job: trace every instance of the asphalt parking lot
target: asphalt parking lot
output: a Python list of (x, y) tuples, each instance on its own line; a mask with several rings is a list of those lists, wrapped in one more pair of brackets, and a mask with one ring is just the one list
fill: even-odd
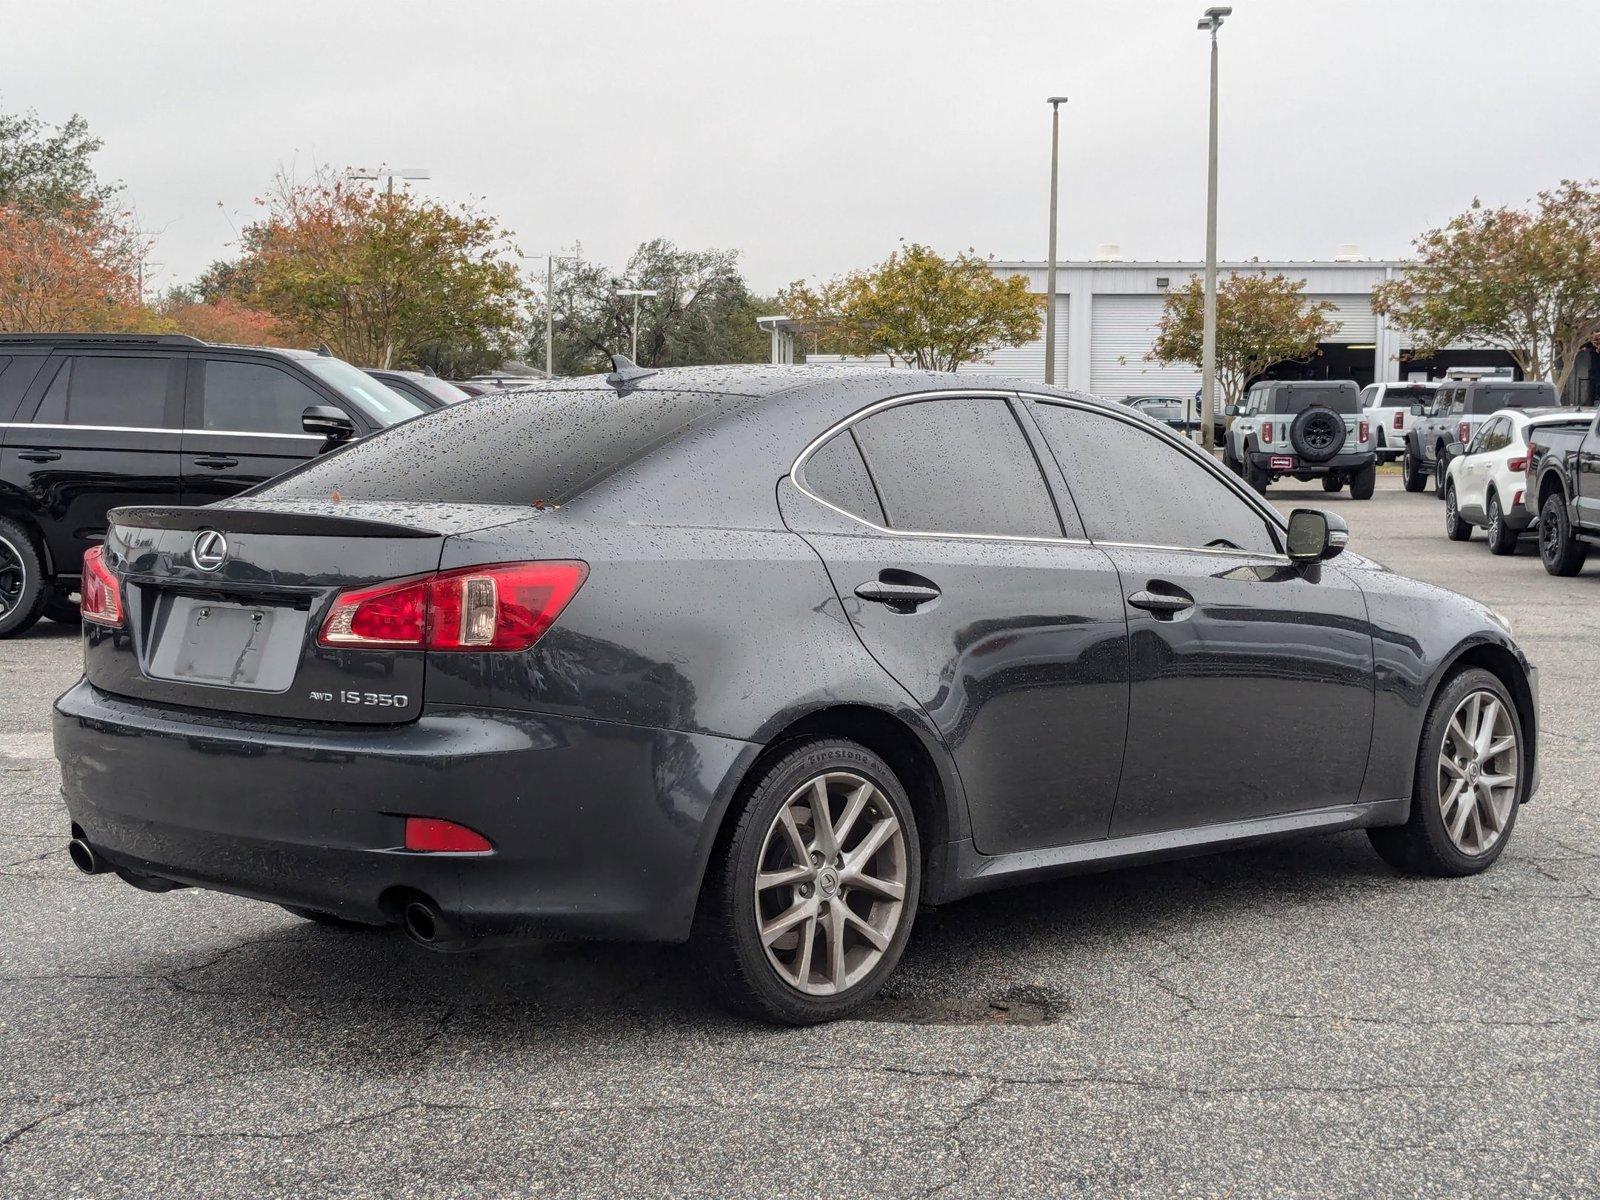
[(868, 1019), (791, 1032), (739, 1022), (708, 1006), (681, 948), (555, 944), (453, 957), (428, 955), (395, 934), (326, 931), (266, 905), (192, 890), (157, 896), (70, 869), (48, 730), (49, 701), (78, 675), (77, 633), (47, 623), (0, 646), (0, 1187), (4, 1195), (1056, 1196), (1578, 1195), (1600, 1191), (1600, 834), (1594, 766), (1600, 701), (1600, 562), (1575, 579), (1548, 578), (1531, 546), (1511, 560), (1442, 537), (1442, 505), (1384, 475), (1370, 503), (1296, 486), (1273, 489), (1278, 505), (1330, 503), (1351, 522), (1352, 547), (1398, 569), (1470, 594), (1507, 613), (1542, 674), (1544, 784), (1497, 867), (1474, 880), (1429, 882), (1395, 876), (1355, 833), (998, 893), (922, 915), (899, 973)]

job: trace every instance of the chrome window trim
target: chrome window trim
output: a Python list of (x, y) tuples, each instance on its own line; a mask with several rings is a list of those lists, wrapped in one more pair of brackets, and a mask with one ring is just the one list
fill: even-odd
[(327, 440), (319, 436), (302, 433), (284, 433), (188, 428), (90, 425), (21, 422), (0, 422), (0, 428), (35, 429), (45, 430), (156, 433), (176, 435), (287, 438), (318, 441)]
[(1238, 483), (1199, 450), (1156, 423), (1114, 411), (1110, 406), (1056, 395), (1008, 390), (963, 388), (910, 393), (877, 401), (831, 425), (803, 448), (790, 467), (789, 478), (798, 491), (817, 503), (881, 536), (1015, 542), (1084, 547), (1108, 547), (1267, 560), (1284, 565), (1294, 561), (1283, 553), (1224, 548), (1175, 546), (1082, 539), (890, 529), (832, 504), (804, 486), (803, 469), (805, 462), (822, 444), (856, 423), (884, 409), (901, 404), (943, 398), (985, 398), (1033, 400), (1108, 416), (1167, 440), (1207, 467), (1275, 529), (1286, 533), (1286, 526), (1279, 514)]

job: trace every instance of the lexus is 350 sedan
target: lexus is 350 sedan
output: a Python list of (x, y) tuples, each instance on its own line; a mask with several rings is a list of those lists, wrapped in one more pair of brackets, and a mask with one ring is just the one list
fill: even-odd
[(784, 1023), (848, 1015), (878, 990), (904, 951), (920, 906), (1024, 881), (1305, 832), (1360, 828), (1398, 869), (1465, 876), (1495, 862), (1536, 782), (1536, 676), (1501, 618), (1472, 600), (1400, 576), (1346, 551), (1343, 522), (1308, 508), (1283, 517), (1190, 443), (1127, 408), (1062, 391), (903, 371), (744, 367), (648, 372), (622, 365), (612, 374), (469, 399), (320, 458), (243, 496), (209, 507), (122, 508), (84, 567), (85, 677), (58, 700), (54, 725), (76, 865), (153, 890), (195, 885), (273, 902), (315, 922), (397, 926), (438, 950), (549, 936), (696, 941), (717, 989), (736, 1007)]

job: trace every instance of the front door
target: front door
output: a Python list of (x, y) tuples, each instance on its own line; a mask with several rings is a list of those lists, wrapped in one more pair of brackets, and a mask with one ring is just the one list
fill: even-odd
[(805, 492), (857, 517), (855, 533), (804, 533), (822, 557), (860, 639), (877, 661), (929, 715), (947, 744), (967, 794), (975, 847), (987, 854), (1052, 847), (1107, 836), (1128, 719), (1126, 625), (1117, 575), (1106, 555), (1085, 543), (1071, 514), (1066, 532), (1010, 398), (992, 394), (913, 400), (878, 409), (829, 440), (800, 463), (796, 481)]
[(1273, 525), (1234, 482), (1198, 452), (1161, 433), (1103, 411), (1039, 400), (1029, 406), (1057, 460), (1087, 532), (1118, 566), (1128, 622), (1131, 678), (1127, 751), (1111, 829), (1113, 837), (1154, 833), (1355, 802), (1362, 784), (1373, 720), (1373, 652), (1363, 595), (1333, 564), (1298, 567), (1281, 554)]

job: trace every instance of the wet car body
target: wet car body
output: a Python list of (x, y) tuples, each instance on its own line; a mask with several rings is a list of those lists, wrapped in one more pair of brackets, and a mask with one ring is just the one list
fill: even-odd
[[(552, 403), (633, 406), (661, 433), (616, 462), (575, 455), (550, 491), (477, 503), (363, 499), (361, 486), (340, 486), (341, 452), (251, 494), (207, 509), (128, 509), (116, 514), (106, 549), (126, 598), (125, 627), (85, 626), (86, 677), (58, 700), (54, 733), (74, 832), (128, 877), (204, 886), (375, 923), (395, 921), (407, 897), (426, 896), (459, 940), (497, 935), (684, 939), (690, 932), (710, 858), (756, 768), (779, 748), (816, 735), (850, 736), (881, 756), (907, 785), (926, 855), (922, 899), (937, 903), (1007, 883), (1297, 832), (1394, 824), (1407, 819), (1423, 715), (1442, 678), (1463, 662), (1482, 663), (1508, 682), (1528, 734), (1527, 791), (1534, 785), (1535, 674), (1506, 631), (1471, 600), (1391, 573), (1353, 554), (1306, 567), (1277, 554), (1178, 550), (1086, 538), (1030, 404), (1109, 414), (1118, 406), (1047, 389), (906, 372), (741, 368), (662, 372), (621, 387), (587, 379), (537, 385), (538, 407), (519, 394), (479, 397), (399, 427), (367, 447), (403, 451), (434, 438), (474, 461), (472, 440), (535, 408), (547, 432)], [(864, 412), (944, 397), (974, 397), (1013, 414), (1038, 460), (1063, 536), (980, 537), (875, 527), (802, 486), (808, 460)], [(398, 578), (524, 560), (581, 560), (587, 578), (532, 647), (513, 654), (323, 647), (314, 635), (341, 592)], [(295, 644), (286, 687), (202, 685), (152, 674), (161, 623), (178, 604), (259, 607)], [(401, 826), (414, 813), (461, 823), (492, 841), (493, 853), (410, 853)], [(1197, 602), (1185, 621), (1125, 606), (1124, 596), (1155, 577), (1178, 580)], [(232, 556), (216, 571), (195, 564), (197, 536), (223, 531)], [(938, 599), (899, 606), (881, 593), (932, 576)], [(1216, 481), (1268, 522), (1279, 518), (1209, 463)], [(311, 693), (388, 696), (382, 706), (311, 701)], [(1181, 440), (1135, 417), (1143, 436)]]

